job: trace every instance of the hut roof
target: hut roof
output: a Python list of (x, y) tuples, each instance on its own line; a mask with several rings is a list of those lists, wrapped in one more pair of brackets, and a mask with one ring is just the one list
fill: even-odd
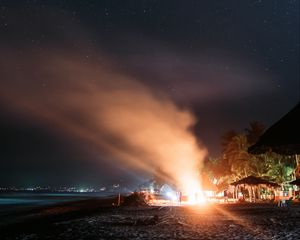
[(300, 178), (295, 180), (291, 182), (290, 183), (290, 184), (300, 186)]
[(264, 184), (270, 186), (276, 187), (280, 187), (281, 186), (276, 183), (271, 182), (261, 178), (253, 176), (250, 176), (246, 177), (235, 182), (234, 182), (230, 184), (236, 186), (241, 184), (252, 185), (257, 185)]
[(264, 132), (257, 142), (257, 143), (252, 146), (248, 149), (249, 152), (255, 154), (260, 154), (270, 150), (280, 154), (291, 155), (296, 154), (300, 154), (300, 101), (294, 108), (268, 129)]

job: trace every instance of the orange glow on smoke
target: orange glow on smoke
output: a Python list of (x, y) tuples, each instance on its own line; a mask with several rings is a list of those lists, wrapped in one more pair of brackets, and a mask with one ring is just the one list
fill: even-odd
[[(150, 88), (139, 81), (102, 63), (96, 62), (83, 63), (81, 59), (67, 53), (49, 53), (42, 56), (31, 54), (27, 57), (22, 58), (12, 53), (4, 61), (0, 56), (0, 62), (4, 64), (5, 75), (10, 77), (3, 80), (0, 92), (0, 101), (9, 103), (10, 108), (16, 109), (22, 114), (51, 126), (59, 133), (81, 140), (83, 146), (93, 150), (101, 155), (107, 157), (108, 161), (116, 161), (116, 165), (132, 170), (138, 170), (153, 176), (155, 169), (160, 168), (171, 179), (163, 179), (175, 184), (190, 196), (190, 202), (197, 202), (202, 199), (201, 188), (197, 181), (203, 158), (206, 154), (206, 150), (198, 144), (197, 139), (190, 130), (196, 123), (195, 117), (189, 110), (180, 108), (170, 99), (158, 90)], [(41, 86), (40, 79), (47, 81), (47, 87)], [(25, 80), (20, 83), (15, 80), (21, 77)], [(17, 72), (13, 69), (17, 66), (21, 69)]]

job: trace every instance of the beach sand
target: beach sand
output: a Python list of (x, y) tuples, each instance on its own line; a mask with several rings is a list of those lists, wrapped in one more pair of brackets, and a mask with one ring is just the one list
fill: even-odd
[(274, 204), (219, 204), (199, 206), (187, 206), (161, 207), (157, 206), (141, 207), (121, 207), (111, 206), (115, 199), (92, 199), (31, 210), (10, 218), (12, 220), (0, 224), (0, 239), (67, 239), (180, 239), (300, 239), (300, 204), (296, 203), (289, 207), (281, 208)]

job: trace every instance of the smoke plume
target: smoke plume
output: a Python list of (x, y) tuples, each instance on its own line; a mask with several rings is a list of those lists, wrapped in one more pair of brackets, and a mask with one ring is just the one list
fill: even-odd
[(201, 162), (206, 152), (204, 148), (200, 148), (190, 129), (195, 124), (196, 118), (189, 111), (179, 108), (162, 93), (143, 84), (136, 79), (131, 78), (112, 68), (109, 60), (85, 61), (78, 57), (70, 54), (54, 53), (47, 53), (41, 56), (31, 53), (21, 57), (9, 52), (0, 57), (1, 71), (1, 82), (0, 99), (4, 105), (14, 108), (32, 118), (51, 124), (56, 129), (79, 139), (84, 143), (117, 160), (116, 164), (121, 164), (133, 170), (140, 170), (150, 173), (159, 168), (174, 180), (182, 190), (187, 190), (187, 182), (196, 184), (199, 178), (198, 173), (201, 166)]

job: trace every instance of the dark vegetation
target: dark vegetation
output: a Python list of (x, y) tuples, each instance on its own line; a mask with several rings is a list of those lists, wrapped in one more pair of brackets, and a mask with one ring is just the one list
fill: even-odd
[(233, 130), (227, 132), (221, 137), (222, 151), (221, 156), (216, 158), (210, 158), (205, 162), (203, 171), (212, 179), (217, 179), (219, 188), (222, 189), (226, 188), (230, 183), (251, 175), (263, 178), (267, 180), (275, 182), (282, 185), (284, 188), (284, 183), (294, 180), (294, 170), (296, 166), (296, 161), (295, 156), (288, 156), (277, 154), (273, 152), (268, 152), (258, 155), (253, 155), (248, 152), (248, 148), (254, 144), (255, 144), (265, 129), (262, 123), (256, 122), (251, 122), (249, 126), (244, 131), (239, 133)]

